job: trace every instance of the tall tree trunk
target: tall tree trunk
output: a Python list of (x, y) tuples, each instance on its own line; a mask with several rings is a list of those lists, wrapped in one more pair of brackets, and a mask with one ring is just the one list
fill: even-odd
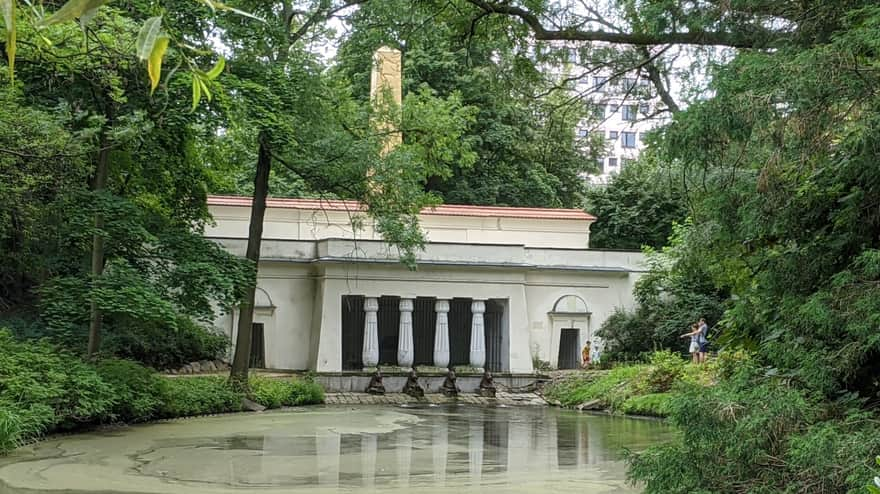
[[(109, 171), (109, 146), (105, 128), (101, 135), (99, 141), (99, 150), (95, 175), (92, 188), (95, 192), (100, 193), (105, 189)], [(87, 353), (88, 357), (93, 357), (99, 351), (102, 326), (102, 312), (93, 298), (90, 308), (90, 323)], [(104, 237), (97, 232), (93, 236), (93, 243), (91, 255), (91, 283), (95, 284), (102, 275), (105, 263)], [(105, 216), (99, 211), (95, 213), (94, 222), (96, 230), (104, 229)]]
[[(265, 136), (261, 134), (260, 139), (256, 173), (255, 177), (246, 258), (252, 261), (255, 271), (259, 263), (264, 219), (268, 189), (268, 183), (271, 165), (270, 149)], [(244, 298), (239, 307), (239, 313), (238, 329), (230, 378), (233, 383), (244, 388), (247, 384), (251, 345), (252, 329), (256, 282), (256, 272), (253, 283), (247, 287)]]

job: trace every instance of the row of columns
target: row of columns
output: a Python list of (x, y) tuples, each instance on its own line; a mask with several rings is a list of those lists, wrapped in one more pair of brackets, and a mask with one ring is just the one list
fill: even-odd
[[(379, 358), (378, 321), (379, 297), (365, 297), (364, 302), (365, 318), (362, 360), (365, 367), (377, 367)], [(401, 298), (399, 304), (400, 313), (398, 343), (398, 366), (411, 369), (414, 359), (412, 313), (414, 309), (414, 298)], [(436, 316), (433, 361), (435, 367), (448, 368), (450, 359), (448, 313), (450, 309), (450, 299), (438, 299), (435, 303)], [(471, 306), (472, 317), (469, 359), (469, 366), (479, 369), (484, 369), (486, 356), (484, 322), (485, 300), (473, 300)]]

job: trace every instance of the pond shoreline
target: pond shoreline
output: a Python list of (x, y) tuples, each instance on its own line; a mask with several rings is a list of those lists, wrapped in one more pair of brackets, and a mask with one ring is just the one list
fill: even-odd
[(544, 398), (536, 393), (511, 393), (499, 392), (495, 398), (487, 398), (472, 394), (462, 394), (455, 398), (450, 398), (440, 394), (426, 394), (424, 398), (419, 399), (400, 393), (388, 393), (384, 395), (375, 395), (364, 393), (325, 393), (325, 401), (321, 403), (268, 409), (264, 412), (247, 410), (179, 416), (138, 422), (124, 422), (84, 425), (73, 430), (57, 432), (32, 438), (22, 442), (16, 449), (44, 442), (66, 438), (77, 435), (91, 433), (110, 432), (132, 426), (169, 423), (202, 418), (241, 415), (257, 415), (268, 412), (303, 410), (324, 406), (365, 405), (447, 405), (452, 404), (513, 407), (518, 406), (551, 406)]
[(105, 492), (115, 494), (236, 494), (258, 485), (268, 494), (278, 494), (308, 487), (310, 492), (335, 493), (357, 489), (361, 492), (414, 492), (432, 494), (453, 490), (478, 493), (582, 492), (611, 493), (636, 493), (640, 491), (627, 483), (623, 449), (643, 450), (673, 434), (664, 424), (599, 417), (593, 418), (551, 406), (496, 407), (466, 404), (408, 407), (393, 404), (369, 405), (332, 405), (275, 410), (267, 413), (221, 414), (217, 417), (168, 420), (125, 428), (106, 427), (107, 433), (78, 434), (33, 445), (0, 462), (0, 491), (33, 494)]

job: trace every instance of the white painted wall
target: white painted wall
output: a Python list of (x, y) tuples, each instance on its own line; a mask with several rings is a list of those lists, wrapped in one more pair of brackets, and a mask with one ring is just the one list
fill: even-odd
[[(315, 280), (310, 266), (303, 264), (270, 262), (260, 264), (258, 280), (258, 287), (267, 293), (275, 306), (275, 309), (261, 308), (258, 297), (253, 322), (264, 324), (266, 364), (268, 368), (281, 369), (309, 369), (310, 344), (312, 321), (312, 307), (315, 296)], [(233, 314), (226, 314), (217, 319), (215, 326), (222, 329), (234, 343), (237, 333), (238, 311)]]
[[(448, 242), (478, 244), (503, 244), (542, 247), (587, 248), (589, 242), (589, 228), (592, 221), (564, 219), (523, 218), (464, 216), (447, 216), (436, 214), (423, 214), (418, 218), (429, 242)], [(313, 209), (275, 208), (269, 207), (266, 212), (263, 235), (267, 239), (302, 240), (316, 240), (333, 238), (380, 240), (371, 222), (356, 210), (346, 211)], [(246, 238), (250, 213), (250, 207), (213, 205), (209, 208), (217, 224), (206, 228), (206, 236), (217, 238)], [(364, 229), (357, 231), (352, 228), (351, 223), (356, 216), (364, 219)]]
[[(641, 253), (598, 251), (585, 249), (589, 221), (549, 220), (543, 221), (500, 218), (425, 216), (426, 227), (432, 236), (446, 240), (428, 243), (420, 254), (418, 270), (412, 272), (398, 262), (396, 250), (378, 240), (354, 239), (345, 226), (348, 216), (338, 211), (321, 214), (294, 209), (268, 208), (257, 285), (272, 300), (255, 309), (255, 321), (265, 324), (266, 365), (278, 369), (309, 369), (325, 372), (341, 371), (342, 297), (346, 295), (492, 299), (504, 300), (507, 306), (509, 371), (519, 373), (531, 372), (533, 354), (555, 366), (559, 351), (559, 331), (565, 327), (581, 328), (581, 339), (586, 341), (617, 307), (633, 307), (632, 286), (641, 273)], [(247, 207), (211, 206), (218, 224), (206, 233), (234, 254), (244, 256), (249, 211)], [(588, 313), (562, 316), (551, 314), (558, 298), (573, 294), (585, 300)], [(235, 314), (219, 317), (215, 324), (235, 340)]]

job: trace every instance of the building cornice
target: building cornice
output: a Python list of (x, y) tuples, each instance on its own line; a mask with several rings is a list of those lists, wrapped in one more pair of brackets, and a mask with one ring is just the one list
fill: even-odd
[[(441, 204), (436, 206), (424, 208), (419, 214), (425, 215), (450, 216), (490, 217), (524, 219), (596, 221), (596, 217), (579, 209), (511, 207)], [(267, 208), (327, 211), (340, 211), (354, 214), (365, 212), (365, 208), (361, 203), (354, 201), (317, 199), (277, 198), (267, 198)], [(209, 196), (206, 203), (211, 206), (251, 207), (252, 201), (251, 197), (241, 196)]]

